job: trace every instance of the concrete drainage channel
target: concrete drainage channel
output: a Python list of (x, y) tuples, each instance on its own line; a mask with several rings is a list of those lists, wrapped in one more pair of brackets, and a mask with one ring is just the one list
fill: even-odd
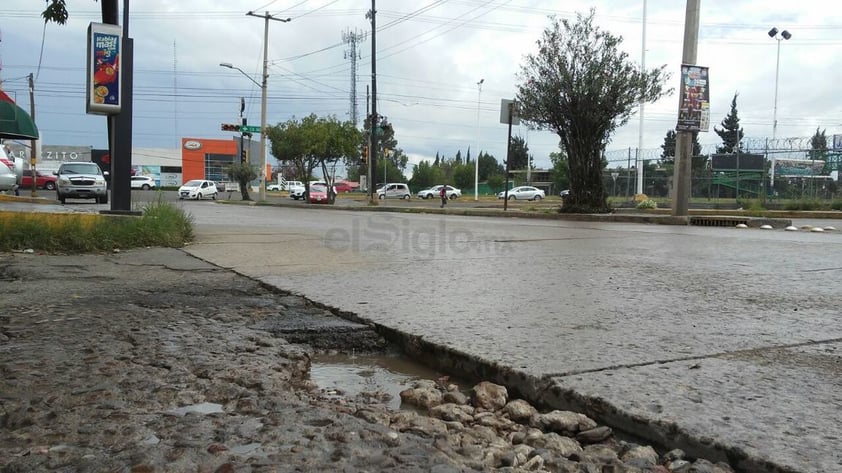
[(617, 440), (643, 444), (649, 443), (663, 453), (670, 449), (682, 449), (689, 457), (704, 458), (713, 462), (726, 462), (736, 467), (738, 471), (779, 471), (774, 467), (738, 449), (700, 439), (677, 426), (639, 418), (616, 408), (605, 400), (586, 397), (558, 385), (551, 379), (539, 379), (514, 370), (436, 345), (420, 338), (380, 325), (367, 323), (354, 314), (340, 311), (309, 300), (302, 306), (300, 296), (287, 295), (282, 297), (299, 300), (298, 305), (288, 305), (284, 316), (265, 320), (254, 327), (267, 331), (292, 343), (305, 344), (313, 348), (315, 354), (311, 360), (310, 379), (327, 398), (350, 399), (362, 396), (376, 399), (393, 410), (417, 409), (413, 406), (402, 406), (399, 393), (412, 386), (415, 381), (447, 379), (447, 383), (454, 383), (465, 394), (478, 381), (488, 381), (505, 386), (509, 392), (509, 399), (523, 399), (543, 412), (558, 410), (580, 412), (613, 429)]

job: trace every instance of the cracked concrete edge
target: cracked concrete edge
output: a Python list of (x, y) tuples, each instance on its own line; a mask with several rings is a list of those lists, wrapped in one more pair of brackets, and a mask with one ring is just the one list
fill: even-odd
[(692, 432), (675, 423), (626, 411), (603, 398), (583, 395), (572, 389), (562, 387), (556, 378), (549, 376), (537, 377), (521, 371), (441, 346), (417, 336), (378, 324), (374, 324), (379, 333), (413, 359), (430, 367), (461, 377), (471, 382), (486, 380), (505, 386), (510, 392), (510, 399), (519, 397), (540, 408), (576, 411), (582, 413), (628, 437), (649, 442), (662, 449), (680, 448), (692, 457), (703, 458), (714, 462), (725, 461), (743, 473), (800, 473), (793, 469), (750, 454), (740, 447), (723, 443), (705, 435)]

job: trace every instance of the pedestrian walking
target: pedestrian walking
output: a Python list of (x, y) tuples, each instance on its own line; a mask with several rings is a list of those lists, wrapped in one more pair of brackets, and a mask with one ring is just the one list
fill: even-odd
[(442, 186), (439, 193), (440, 193), (441, 203), (440, 207), (442, 208), (446, 205), (447, 205), (447, 184), (443, 185)]

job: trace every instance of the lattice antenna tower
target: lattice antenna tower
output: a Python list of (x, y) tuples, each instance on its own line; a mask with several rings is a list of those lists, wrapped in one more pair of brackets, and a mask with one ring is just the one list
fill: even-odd
[(350, 46), (344, 53), (344, 58), (351, 60), (350, 107), (350, 118), (356, 127), (358, 123), (358, 113), (356, 92), (357, 76), (357, 60), (360, 56), (357, 44), (363, 40), (365, 35), (357, 30), (353, 31), (347, 30), (342, 33), (342, 41)]

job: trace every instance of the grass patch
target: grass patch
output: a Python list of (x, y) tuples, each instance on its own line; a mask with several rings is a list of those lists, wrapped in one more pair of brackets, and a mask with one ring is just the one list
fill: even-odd
[(93, 214), (72, 214), (0, 212), (0, 251), (18, 251), (28, 249), (52, 253), (85, 253), (150, 246), (169, 247), (182, 247), (194, 238), (192, 217), (170, 203), (160, 199), (145, 206), (140, 217)]

